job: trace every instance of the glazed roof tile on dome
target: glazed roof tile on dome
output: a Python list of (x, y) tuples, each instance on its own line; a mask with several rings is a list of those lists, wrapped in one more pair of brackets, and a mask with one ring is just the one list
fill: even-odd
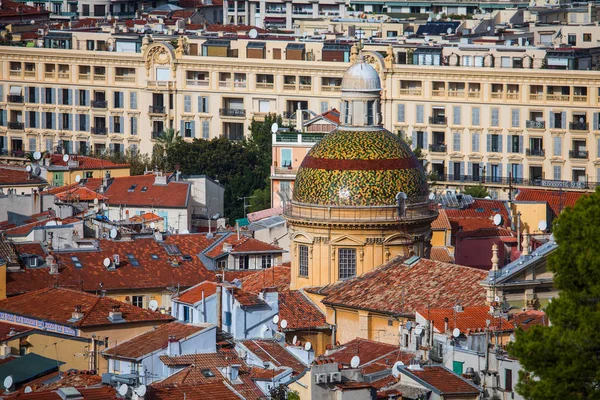
[(428, 191), (426, 177), (421, 164), (404, 141), (387, 130), (382, 129), (359, 131), (349, 131), (342, 128), (331, 132), (312, 148), (305, 158), (297, 174), (293, 197), (296, 202), (308, 204), (343, 206), (387, 206), (396, 204), (395, 198), (398, 192), (404, 192), (407, 196), (407, 204), (426, 201)]

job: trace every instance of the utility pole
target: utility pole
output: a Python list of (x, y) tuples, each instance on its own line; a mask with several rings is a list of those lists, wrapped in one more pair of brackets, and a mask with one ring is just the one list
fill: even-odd
[(254, 198), (257, 196), (248, 196), (244, 197), (239, 197), (238, 200), (243, 200), (244, 216), (245, 219), (247, 215), (247, 209), (250, 205), (247, 202), (248, 199)]

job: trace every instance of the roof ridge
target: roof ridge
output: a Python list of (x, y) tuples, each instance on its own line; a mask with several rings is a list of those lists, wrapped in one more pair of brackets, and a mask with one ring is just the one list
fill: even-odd
[(82, 318), (75, 323), (76, 326), (82, 326), (84, 321), (88, 318), (95, 309), (103, 297), (98, 297), (98, 298), (91, 307), (89, 312), (85, 313), (84, 314), (83, 318)]

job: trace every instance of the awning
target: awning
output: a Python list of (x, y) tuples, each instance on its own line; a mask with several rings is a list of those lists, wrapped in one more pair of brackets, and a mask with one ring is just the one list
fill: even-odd
[(238, 225), (240, 227), (244, 227), (249, 225), (250, 224), (248, 218), (242, 218), (240, 219), (236, 219), (236, 225)]
[(279, 24), (285, 24), (286, 22), (286, 18), (284, 17), (265, 17), (264, 19), (264, 23)]
[(266, 46), (266, 42), (256, 42), (252, 41), (254, 42), (248, 42), (247, 47), (248, 48), (253, 48), (264, 49)]
[(445, 107), (443, 106), (432, 106), (432, 109), (438, 109), (445, 110)]
[(230, 41), (228, 40), (207, 40), (203, 45), (203, 46), (220, 47), (229, 47), (230, 45)]
[(20, 86), (10, 86), (10, 95), (16, 95), (20, 96), (22, 93), (22, 87)]
[(434, 164), (442, 164), (442, 165), (444, 164), (444, 160), (432, 160), (431, 163)]
[(290, 43), (286, 45), (286, 50), (304, 50), (305, 48), (305, 44), (301, 43)]

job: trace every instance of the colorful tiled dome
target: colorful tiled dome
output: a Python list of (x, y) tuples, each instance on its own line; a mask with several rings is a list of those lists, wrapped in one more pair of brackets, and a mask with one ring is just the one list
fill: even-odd
[(312, 148), (303, 161), (297, 174), (293, 194), (294, 201), (307, 204), (341, 206), (376, 206), (395, 205), (397, 192), (405, 192), (408, 204), (426, 201), (428, 192), (426, 177), (421, 164), (405, 142), (390, 132), (384, 129), (358, 131), (342, 129), (331, 132)]

